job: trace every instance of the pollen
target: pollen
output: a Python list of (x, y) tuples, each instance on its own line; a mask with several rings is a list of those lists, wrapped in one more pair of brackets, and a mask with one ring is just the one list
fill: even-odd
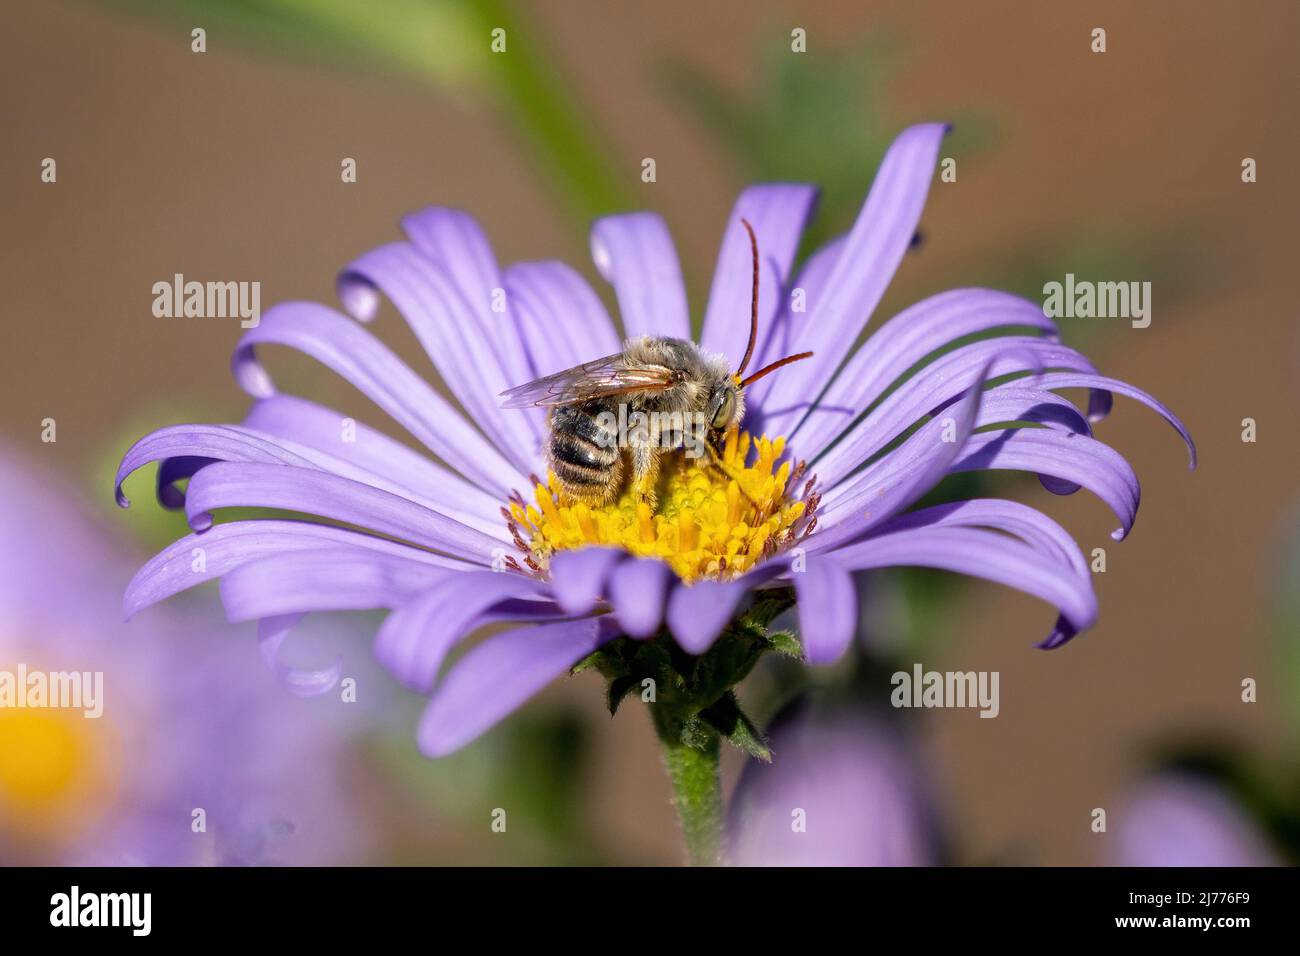
[(590, 546), (619, 546), (633, 555), (663, 559), (687, 583), (707, 578), (728, 579), (745, 573), (766, 557), (785, 549), (813, 529), (818, 495), (804, 465), (784, 460), (785, 438), (751, 440), (749, 433), (731, 431), (715, 464), (711, 459), (689, 460), (681, 451), (663, 454), (654, 509), (636, 490), (627, 487), (615, 501), (603, 506), (567, 499), (551, 475), (533, 488), (533, 505), (518, 495), (504, 511), (525, 565), (543, 574), (553, 553)]

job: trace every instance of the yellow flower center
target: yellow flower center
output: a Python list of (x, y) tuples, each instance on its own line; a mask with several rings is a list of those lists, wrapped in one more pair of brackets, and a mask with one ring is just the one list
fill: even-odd
[(66, 842), (99, 817), (112, 800), (117, 786), (112, 766), (116, 740), (106, 720), (86, 718), (81, 709), (0, 706), (0, 830), (21, 842)]
[[(592, 546), (618, 546), (635, 555), (663, 559), (687, 583), (704, 578), (725, 579), (739, 575), (811, 530), (816, 499), (809, 481), (801, 498), (793, 497), (806, 469), (787, 460), (777, 465), (784, 451), (785, 438), (751, 440), (748, 433), (729, 433), (717, 465), (709, 458), (690, 463), (681, 452), (663, 454), (655, 509), (629, 486), (614, 502), (600, 507), (566, 498), (553, 477), (535, 486), (535, 506), (517, 498), (509, 504), (510, 528), (528, 566), (543, 572), (554, 552)], [(753, 444), (754, 462), (747, 463)]]

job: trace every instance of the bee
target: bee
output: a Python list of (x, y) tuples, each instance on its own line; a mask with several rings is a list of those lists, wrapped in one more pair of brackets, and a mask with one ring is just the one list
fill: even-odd
[[(734, 374), (723, 357), (707, 355), (696, 343), (678, 338), (645, 336), (628, 339), (621, 351), (501, 392), (503, 408), (549, 407), (548, 464), (561, 490), (573, 499), (599, 505), (608, 504), (621, 494), (629, 469), (632, 487), (653, 509), (662, 453), (700, 449), (699, 462), (728, 472), (719, 454), (728, 431), (739, 428), (745, 410), (744, 391), (748, 385), (781, 367), (812, 356), (812, 351), (790, 355), (743, 377), (754, 352), (758, 328), (759, 257), (756, 237), (750, 223), (741, 219), (750, 241), (753, 264), (750, 334), (744, 357)], [(625, 425), (634, 422), (630, 441)]]

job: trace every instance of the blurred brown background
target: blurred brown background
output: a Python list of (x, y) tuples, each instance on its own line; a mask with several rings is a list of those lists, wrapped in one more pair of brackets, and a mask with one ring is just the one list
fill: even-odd
[[(906, 50), (887, 116), (896, 128), (974, 106), (997, 119), (997, 146), (960, 169), (957, 184), (935, 183), (923, 222), (925, 249), (905, 262), (878, 318), (969, 275), (990, 247), (1032, 244), (1040, 233), (1173, 230), (1194, 256), (1155, 285), (1152, 327), (1140, 331), (1119, 320), (1064, 320), (1067, 341), (1086, 344), (1104, 373), (1139, 384), (1173, 407), (1197, 438), (1202, 465), (1189, 475), (1177, 437), (1153, 415), (1121, 397), (1099, 436), (1129, 457), (1143, 481), (1144, 501), (1130, 540), (1110, 542), (1111, 516), (1085, 493), (1061, 499), (1021, 482), (1018, 495), (1061, 519), (1087, 550), (1105, 545), (1110, 569), (1095, 579), (1103, 613), (1096, 630), (1052, 654), (1033, 650), (1052, 616), (1039, 602), (989, 584), (966, 587), (926, 667), (1001, 671), (1002, 716), (982, 721), (971, 711), (928, 711), (919, 722), (963, 858), (1075, 864), (1096, 859), (1089, 810), (1108, 805), (1150, 744), (1168, 734), (1211, 733), (1268, 757), (1295, 747), (1273, 618), (1280, 534), (1296, 512), (1297, 214), (1296, 64), (1300, 55), (1300, 6), (1278, 3), (728, 2), (553, 2), (529, 5), (530, 20), (611, 136), (633, 196), (667, 216), (699, 303), (740, 176), (655, 80), (657, 63), (682, 59), (740, 91), (757, 85), (758, 53), (766, 46), (788, 49), (790, 28), (807, 29), (809, 58), (857, 34), (887, 26)], [(0, 9), (0, 101), (3, 105), (1, 282), (6, 293), (0, 437), (65, 471), (109, 503), (103, 467), (142, 428), (185, 418), (239, 419), (246, 403), (226, 372), (238, 321), (154, 319), (151, 284), (171, 278), (261, 280), (263, 308), (289, 297), (333, 301), (334, 271), (363, 249), (395, 238), (398, 216), (430, 202), (465, 207), (482, 222), (501, 259), (564, 257), (594, 279), (583, 235), (562, 216), (515, 138), (471, 95), (443, 95), (409, 79), (264, 56), (209, 30), (207, 54), (191, 54), (189, 28), (115, 13), (99, 5), (53, 0)], [(604, 842), (629, 862), (676, 862), (674, 822), (648, 721), (634, 710), (604, 718), (597, 679), (584, 676), (547, 691), (590, 712), (597, 728), (588, 803)], [(303, 360), (276, 355), (282, 383), (332, 404), (360, 409), (365, 401)], [(417, 346), (388, 312), (380, 332), (421, 370)], [(658, 183), (639, 183), (640, 157), (656, 157)], [(340, 183), (341, 158), (357, 158), (359, 182)], [(1090, 53), (1089, 31), (1106, 27), (1109, 52)], [(1259, 680), (1259, 703), (1240, 702), (1242, 678)], [(40, 161), (57, 158), (58, 184), (40, 183)], [(58, 443), (40, 444), (40, 421), (57, 419)], [(1242, 418), (1258, 420), (1258, 443), (1240, 441)], [(1257, 159), (1259, 182), (1241, 183), (1241, 160)], [(836, 149), (832, 141), (801, 144), (811, 153)], [(875, 170), (861, 169), (863, 194)]]

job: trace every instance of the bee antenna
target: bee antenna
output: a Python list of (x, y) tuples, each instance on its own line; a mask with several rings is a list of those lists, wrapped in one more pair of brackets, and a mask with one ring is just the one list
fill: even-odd
[(747, 232), (751, 248), (752, 266), (751, 324), (747, 349), (736, 373), (738, 377), (743, 374), (753, 355), (755, 348), (758, 330), (759, 257), (757, 242), (754, 231), (750, 223), (742, 217), (740, 221)]
[(814, 352), (810, 351), (787, 356), (766, 366), (742, 380), (739, 384), (740, 389), (744, 388), (753, 382), (782, 367), (813, 356)]

